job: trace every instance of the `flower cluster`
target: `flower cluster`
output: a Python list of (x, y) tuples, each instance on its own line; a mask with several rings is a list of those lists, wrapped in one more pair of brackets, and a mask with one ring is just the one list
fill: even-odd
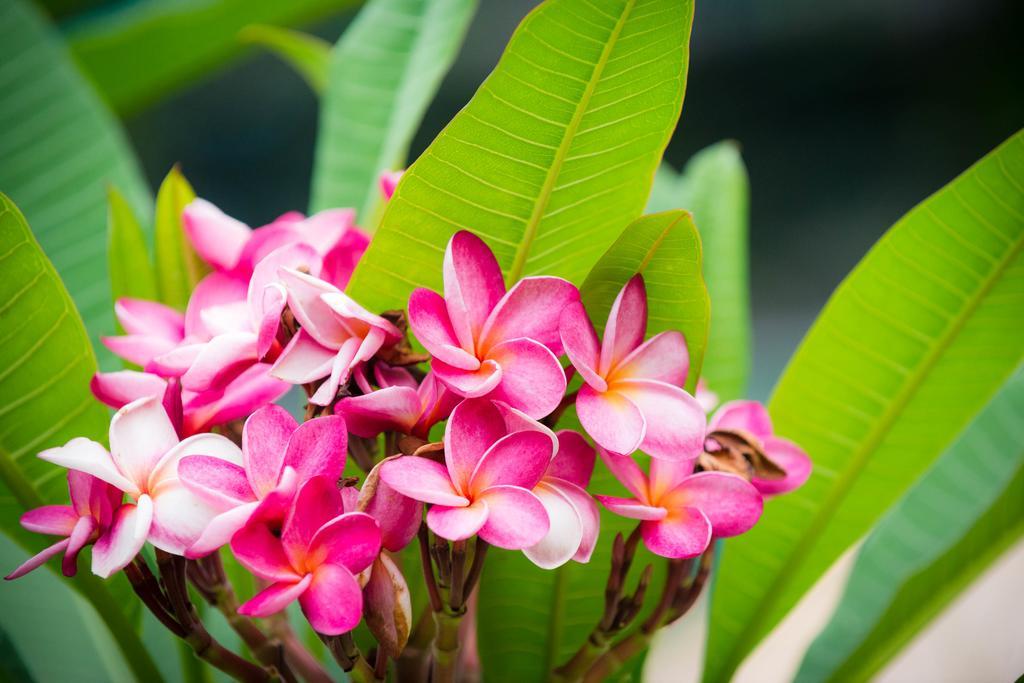
[[(27, 530), (64, 537), (8, 576), (15, 579), (63, 551), (65, 574), (74, 574), (77, 554), (91, 543), (93, 572), (104, 577), (133, 566), (146, 541), (164, 553), (200, 563), (224, 546), (266, 586), (237, 609), (240, 615), (267, 617), (296, 600), (316, 632), (333, 637), (351, 631), (364, 617), (391, 657), (400, 652), (412, 621), (406, 581), (392, 556), (420, 535), (426, 557), (429, 533), (450, 545), (453, 559), (471, 538), (479, 561), (487, 545), (521, 552), (541, 569), (589, 560), (599, 539), (599, 503), (612, 513), (638, 520), (638, 534), (650, 551), (670, 559), (703, 555), (714, 538), (741, 535), (758, 521), (765, 498), (799, 487), (810, 473), (810, 461), (798, 446), (775, 435), (764, 407), (748, 401), (725, 404), (707, 420), (716, 398), (700, 384), (697, 398), (684, 389), (690, 368), (686, 341), (678, 330), (647, 336), (647, 297), (642, 275), (632, 276), (615, 299), (600, 338), (574, 284), (558, 277), (528, 277), (507, 286), (497, 259), (479, 236), (460, 231), (449, 240), (443, 262), (443, 291), (413, 290), (405, 313), (370, 313), (342, 291), (369, 240), (345, 209), (307, 217), (289, 213), (254, 231), (205, 201), (196, 199), (184, 212), (185, 234), (213, 271), (197, 285), (184, 313), (151, 301), (121, 299), (115, 307), (124, 335), (103, 340), (112, 351), (142, 369), (96, 374), (91, 387), (98, 399), (118, 409), (109, 427), (109, 447), (80, 437), (39, 457), (67, 469), (72, 504), (34, 509), (21, 518)], [(305, 390), (309, 405), (303, 423), (273, 402), (296, 384)], [(598, 462), (616, 477), (627, 496), (588, 493)], [(567, 409), (574, 408), (582, 430), (554, 429)], [(349, 459), (365, 469), (364, 481), (342, 475)]]

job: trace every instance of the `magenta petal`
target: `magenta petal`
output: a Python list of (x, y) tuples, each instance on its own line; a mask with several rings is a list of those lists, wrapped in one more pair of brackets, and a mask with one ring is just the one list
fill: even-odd
[(762, 497), (753, 485), (737, 475), (718, 472), (701, 472), (688, 478), (678, 487), (669, 494), (670, 500), (688, 509), (699, 509), (709, 521), (715, 537), (728, 537), (744, 533), (754, 526), (760, 517), (763, 507)]
[(119, 298), (115, 304), (115, 314), (123, 329), (130, 335), (144, 335), (162, 338), (173, 343), (180, 342), (184, 334), (184, 317), (182, 313), (170, 307), (153, 301), (129, 298)]
[(493, 391), (492, 398), (503, 401), (538, 420), (554, 411), (564, 395), (566, 387), (565, 374), (557, 358), (548, 348), (533, 340), (522, 338), (504, 342), (490, 349), (484, 365), (492, 361), (497, 363), (501, 370), (501, 381)]
[(199, 394), (185, 406), (185, 425), (186, 433), (195, 433), (210, 427), (246, 417), (259, 407), (264, 406), (282, 396), (291, 388), (289, 384), (270, 376), (271, 365), (264, 363), (257, 363), (250, 367), (233, 380), (220, 392), (213, 392), (209, 397)]
[(695, 557), (703, 553), (707, 548), (711, 540), (711, 525), (701, 511), (695, 508), (689, 508), (659, 521), (645, 521), (641, 523), (641, 536), (645, 545), (651, 552), (664, 557), (676, 559)]
[(47, 505), (30, 510), (21, 515), (20, 522), (22, 527), (35, 533), (64, 536), (70, 535), (80, 516), (71, 506), (63, 505)]
[(717, 410), (712, 418), (708, 427), (709, 432), (721, 429), (744, 431), (759, 439), (764, 439), (772, 435), (773, 428), (770, 416), (764, 406), (756, 401), (740, 400), (725, 403)]
[(495, 546), (512, 550), (524, 549), (535, 545), (547, 535), (550, 527), (550, 522), (543, 504), (531, 491), (513, 486), (495, 486), (483, 492), (476, 501), (486, 503), (489, 511), (485, 523), (479, 532), (480, 537)]
[(187, 339), (206, 340), (213, 336), (203, 321), (203, 312), (211, 308), (245, 302), (249, 279), (221, 272), (212, 272), (197, 284), (190, 297), (185, 315), (185, 334)]
[(382, 171), (378, 177), (378, 183), (382, 194), (387, 201), (392, 197), (397, 186), (404, 172), (402, 169), (395, 171)]
[(221, 388), (258, 360), (257, 355), (257, 336), (251, 332), (234, 332), (219, 335), (215, 337), (203, 347), (181, 379), (183, 388), (192, 391), (204, 391), (210, 389)]
[(587, 384), (580, 388), (576, 401), (576, 410), (581, 424), (587, 432), (599, 445), (612, 452), (627, 455), (633, 453), (643, 441), (648, 427), (645, 417), (633, 402), (620, 393), (614, 390), (599, 393)]
[(443, 269), (445, 300), (453, 328), (462, 348), (471, 349), (480, 336), (489, 315), (506, 293), (503, 277), (497, 261), (488, 246), (477, 236), (467, 231), (461, 231), (453, 235), (446, 248)]
[(703, 450), (704, 438), (706, 427), (706, 415), (696, 399), (679, 387), (651, 380), (618, 381), (614, 386), (615, 390), (632, 402), (644, 417), (646, 429), (640, 448), (649, 455), (656, 458), (687, 460), (695, 459)]
[(182, 217), (184, 230), (193, 247), (203, 260), (220, 270), (230, 270), (234, 268), (245, 245), (251, 235), (250, 227), (228, 216), (210, 202), (197, 198), (185, 207)]
[(171, 348), (164, 353), (155, 356), (150, 360), (141, 364), (146, 372), (163, 377), (179, 377), (188, 371), (205, 347), (205, 341), (196, 343), (183, 343)]
[(450, 479), (457, 490), (468, 493), (470, 480), (479, 462), (490, 447), (499, 439), (506, 435), (505, 420), (502, 412), (497, 405), (486, 399), (463, 400), (453, 411), (445, 427), (445, 459)]
[(228, 544), (236, 533), (245, 526), (259, 506), (260, 502), (252, 502), (237, 506), (220, 514), (213, 518), (203, 531), (199, 537), (186, 551), (186, 557), (193, 559), (205, 556)]
[(487, 520), (489, 512), (487, 503), (481, 499), (466, 507), (450, 507), (442, 505), (434, 505), (427, 512), (426, 520), (429, 528), (440, 537), (453, 541), (466, 539), (479, 532)]
[(102, 480), (85, 473), (72, 470), (67, 475), (70, 499), (72, 507), (79, 516), (89, 516), (95, 519), (103, 526), (108, 526), (115, 508), (119, 507), (123, 498), (123, 493), (119, 490)]
[(559, 333), (563, 348), (571, 363), (580, 373), (584, 381), (599, 391), (604, 391), (607, 387), (605, 380), (598, 372), (600, 357), (598, 339), (594, 328), (582, 303), (577, 302), (566, 305), (559, 319)]
[(301, 484), (291, 509), (285, 519), (281, 533), (281, 543), (293, 566), (297, 567), (304, 566), (313, 538), (318, 530), (329, 521), (342, 514), (342, 498), (336, 482), (325, 477), (312, 477)]
[(349, 570), (340, 566), (329, 564), (323, 564), (318, 567), (314, 573), (309, 587), (299, 598), (303, 613), (315, 631), (327, 635), (338, 635), (353, 630), (362, 618), (362, 593), (359, 585)]
[(642, 276), (637, 274), (630, 279), (617, 296), (612, 306), (604, 333), (600, 357), (599, 371), (604, 377), (631, 352), (643, 342), (647, 321), (647, 302), (645, 285)]
[(211, 505), (223, 507), (231, 507), (256, 500), (244, 469), (240, 466), (222, 459), (203, 455), (191, 455), (181, 459), (178, 464), (178, 476), (184, 486)]
[(541, 431), (522, 431), (505, 436), (494, 443), (479, 461), (470, 480), (469, 486), (471, 491), (478, 492), (497, 486), (507, 485), (531, 489), (539, 482), (552, 458), (553, 446), (551, 439)]
[(330, 293), (341, 293), (334, 286), (308, 274), (290, 268), (281, 268), (278, 273), (278, 277), (287, 290), (289, 306), (296, 319), (307, 333), (320, 344), (330, 348), (336, 348), (351, 335), (332, 310), (323, 300), (322, 295)]
[(348, 439), (345, 420), (340, 416), (326, 416), (303, 422), (289, 438), (284, 464), (295, 469), (301, 482), (315, 476), (323, 476), (336, 480), (340, 477), (345, 464)]
[(238, 613), (245, 616), (258, 617), (266, 617), (280, 612), (306, 592), (312, 583), (314, 575), (308, 574), (295, 581), (278, 581), (273, 583), (238, 608)]
[(558, 448), (557, 453), (550, 463), (544, 477), (555, 477), (572, 483), (584, 489), (589, 484), (593, 471), (596, 459), (595, 449), (577, 432), (570, 430), (561, 430), (557, 432)]
[(238, 561), (256, 576), (267, 581), (295, 582), (299, 578), (286, 555), (281, 541), (276, 534), (277, 522), (257, 519), (258, 511), (244, 526), (233, 535), (230, 542), (232, 552)]
[(276, 487), (285, 461), (285, 454), (291, 437), (298, 427), (296, 420), (282, 406), (268, 405), (254, 412), (245, 422), (242, 435), (244, 468), (253, 490), (258, 497), (263, 497)]
[(579, 514), (574, 506), (559, 490), (541, 483), (532, 492), (540, 500), (546, 511), (550, 522), (549, 532), (535, 545), (525, 548), (523, 552), (530, 561), (544, 569), (554, 569), (571, 560), (578, 550), (583, 539), (583, 524)]
[(126, 405), (117, 412), (112, 419), (109, 432), (112, 457), (120, 472), (142, 490), (146, 489), (149, 476), (165, 453), (179, 442), (178, 435), (163, 406), (161, 397), (144, 398)]
[(395, 431), (407, 434), (411, 433), (420, 415), (421, 406), (417, 390), (402, 386), (398, 386), (376, 390), (364, 395), (344, 398), (336, 406), (336, 412), (344, 416), (348, 427), (351, 432), (363, 438), (373, 438), (385, 431)]
[(64, 576), (69, 577), (75, 576), (77, 572), (77, 557), (82, 548), (90, 541), (98, 526), (97, 522), (91, 517), (81, 517), (76, 524), (69, 538), (69, 542), (62, 563), (62, 572)]
[(90, 382), (90, 389), (97, 399), (109, 406), (117, 409), (137, 399), (153, 396), (163, 396), (168, 382), (155, 374), (126, 370), (109, 373), (96, 373)]
[(413, 499), (437, 505), (464, 507), (469, 504), (468, 500), (457, 492), (453, 486), (446, 468), (442, 465), (426, 458), (415, 456), (404, 456), (384, 463), (380, 472), (381, 479), (398, 492)]
[(596, 497), (607, 509), (615, 514), (632, 519), (649, 520), (659, 520), (665, 518), (668, 513), (665, 508), (648, 505), (636, 499), (624, 498), (613, 496), (597, 495)]
[(340, 288), (346, 287), (356, 266), (369, 245), (369, 236), (364, 232), (355, 228), (349, 228), (338, 243), (324, 255), (321, 277), (325, 280)]
[(518, 281), (499, 302), (489, 317), (483, 330), (480, 342), (481, 348), (488, 348), (505, 341), (518, 338), (528, 338), (541, 343), (557, 355), (562, 353), (562, 345), (559, 333), (559, 322), (562, 312), (569, 304), (579, 301), (579, 292), (573, 284), (561, 278), (553, 277), (529, 277)]
[(437, 359), (455, 368), (472, 371), (479, 367), (479, 361), (470, 351), (474, 348), (472, 344), (465, 348), (461, 346), (450, 321), (444, 299), (438, 294), (430, 290), (420, 288), (413, 291), (410, 296), (408, 308), (410, 326), (417, 340)]
[(764, 439), (763, 445), (769, 458), (783, 469), (787, 475), (781, 479), (767, 479), (754, 477), (751, 483), (764, 495), (776, 495), (790, 491), (800, 487), (806, 482), (812, 472), (812, 462), (806, 453), (793, 442), (777, 437), (772, 436)]
[(6, 580), (13, 580), (21, 577), (41, 566), (47, 561), (53, 557), (65, 551), (70, 543), (70, 539), (63, 539), (44, 549), (27, 560), (4, 578)]
[(148, 495), (142, 495), (136, 505), (124, 504), (116, 511), (112, 525), (96, 542), (92, 551), (92, 573), (106, 579), (129, 564), (142, 548), (150, 531), (153, 517), (153, 505)]
[(129, 362), (146, 368), (154, 359), (160, 357), (175, 349), (176, 343), (159, 337), (144, 335), (127, 335), (114, 337), (105, 337), (101, 339), (104, 345), (117, 356)]
[(611, 453), (604, 449), (598, 448), (598, 453), (606, 466), (621, 484), (638, 499), (645, 502), (650, 500), (648, 489), (648, 478), (639, 467), (631, 456)]
[(623, 361), (612, 369), (612, 377), (627, 379), (646, 379), (655, 380), (682, 387), (688, 374), (689, 358), (687, 346), (683, 335), (676, 331), (666, 331), (656, 335), (631, 352)]
[(273, 284), (266, 287), (263, 291), (261, 306), (262, 314), (258, 321), (257, 332), (257, 354), (259, 359), (263, 360), (271, 350), (276, 340), (281, 324), (281, 316), (287, 304), (287, 292), (280, 284)]
[(473, 371), (463, 370), (447, 364), (435, 357), (431, 366), (434, 375), (455, 393), (468, 398), (482, 397), (491, 393), (502, 380), (502, 369), (498, 363), (492, 360), (488, 360), (479, 365), (478, 369)]
[(309, 563), (327, 563), (343, 566), (355, 574), (370, 566), (381, 551), (381, 535), (377, 522), (368, 514), (361, 512), (347, 512), (329, 521), (320, 528), (311, 539), (307, 557)]
[(422, 506), (420, 502), (399, 493), (380, 478), (380, 472), (385, 462), (397, 459), (403, 456), (391, 456), (375, 466), (368, 475), (358, 495), (358, 507), (376, 519), (381, 531), (382, 544), (388, 551), (397, 552), (404, 548), (416, 534), (422, 520)]

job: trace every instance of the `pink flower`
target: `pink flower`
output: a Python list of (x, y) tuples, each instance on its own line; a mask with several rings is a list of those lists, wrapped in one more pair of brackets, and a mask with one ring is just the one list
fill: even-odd
[(334, 416), (323, 417), (298, 424), (286, 410), (277, 405), (269, 405), (256, 411), (244, 424), (242, 438), (242, 465), (203, 455), (195, 455), (182, 459), (178, 467), (179, 477), (186, 488), (213, 507), (226, 510), (212, 518), (198, 539), (187, 549), (186, 556), (193, 558), (203, 556), (227, 544), (258, 510), (264, 518), (272, 517), (275, 509), (282, 518), (294, 496), (299, 483), (315, 476), (323, 476), (336, 481), (341, 475), (346, 458), (347, 434), (344, 419)]
[(688, 355), (683, 335), (676, 331), (662, 332), (644, 342), (647, 319), (647, 300), (642, 276), (636, 275), (625, 286), (613, 303), (601, 345), (581, 303), (570, 304), (561, 315), (560, 335), (569, 359), (585, 381), (576, 400), (577, 414), (584, 429), (602, 447), (617, 454), (630, 454), (639, 448), (654, 458), (693, 460), (701, 453), (706, 422), (705, 413), (696, 399), (682, 389), (688, 369)]
[(248, 570), (271, 585), (238, 608), (241, 615), (265, 617), (278, 612), (297, 599), (308, 621), (317, 632), (327, 635), (346, 633), (356, 627), (362, 616), (362, 591), (355, 575), (369, 567), (378, 556), (381, 545), (381, 536), (376, 522), (364, 512), (342, 512), (342, 495), (333, 479), (317, 475), (302, 484), (283, 523), (254, 516), (231, 540), (233, 554)]
[[(77, 573), (77, 557), (83, 546), (103, 540), (111, 526), (115, 512), (121, 503), (122, 493), (105, 482), (82, 472), (70, 471), (67, 476), (71, 505), (49, 505), (30, 510), (21, 516), (20, 523), (26, 529), (33, 532), (63, 537), (63, 539), (38, 553), (5, 577), (8, 581), (19, 578), (45, 563), (50, 558), (63, 552), (62, 570), (64, 575), (70, 577)], [(104, 560), (102, 550), (97, 549), (93, 555), (94, 566), (103, 564)], [(110, 549), (110, 542), (104, 541), (101, 547)]]
[(287, 291), (287, 301), (291, 311), (301, 327), (278, 358), (272, 371), (274, 376), (294, 384), (304, 384), (327, 378), (309, 400), (318, 405), (329, 405), (334, 399), (340, 386), (348, 381), (352, 371), (361, 363), (371, 359), (383, 346), (396, 344), (401, 338), (401, 333), (393, 324), (382, 317), (370, 313), (329, 283), (297, 270), (281, 267), (278, 274)]
[(145, 367), (152, 359), (173, 350), (185, 338), (185, 317), (182, 313), (160, 303), (140, 299), (122, 298), (115, 303), (115, 314), (126, 335), (102, 338), (102, 342), (116, 355), (134, 364)]
[(590, 481), (595, 461), (595, 451), (579, 434), (570, 430), (557, 432), (558, 450), (540, 481), (533, 490), (544, 506), (550, 521), (549, 533), (539, 542), (523, 551), (527, 558), (542, 568), (552, 569), (572, 560), (584, 563), (588, 562), (596, 544), (599, 531), (599, 513), (595, 500), (584, 490)]
[[(553, 455), (555, 443), (550, 434), (523, 414), (485, 400), (467, 400), (457, 406), (446, 425), (445, 438), (444, 465), (421, 456), (403, 456), (385, 463), (381, 469), (381, 480), (406, 496), (432, 505), (427, 514), (427, 524), (437, 535), (450, 540), (462, 540), (477, 534), (488, 543), (507, 549), (524, 549), (535, 545), (547, 535), (550, 525), (544, 505), (532, 491), (544, 474)], [(517, 429), (517, 423), (533, 423), (537, 428)]]
[(718, 394), (710, 389), (704, 379), (700, 378), (697, 383), (695, 397), (705, 414), (710, 415), (719, 404), (719, 398)]
[(713, 538), (734, 536), (749, 531), (760, 517), (763, 504), (762, 497), (752, 485), (738, 475), (715, 472), (692, 473), (693, 465), (689, 461), (650, 459), (650, 479), (640, 469), (631, 457), (612, 454), (600, 449), (602, 459), (622, 484), (633, 494), (634, 499), (597, 495), (597, 499), (614, 514), (641, 520), (641, 537), (650, 552), (669, 558), (683, 558), (694, 557), (704, 552)]
[(380, 173), (379, 180), (379, 185), (382, 193), (385, 199), (389, 200), (393, 195), (398, 183), (405, 172), (404, 170), (399, 170), (395, 171), (385, 171)]
[(452, 237), (446, 249), (443, 268), (445, 297), (426, 289), (415, 289), (409, 300), (409, 323), (417, 338), (433, 356), (433, 373), (455, 393), (467, 397), (487, 397), (505, 402), (537, 419), (551, 413), (562, 399), (566, 384), (565, 376), (557, 357), (563, 351), (558, 335), (558, 320), (563, 307), (580, 299), (576, 287), (563, 279), (551, 277), (532, 277), (521, 280), (507, 292), (497, 260), (483, 241), (471, 233), (462, 230)]
[(710, 447), (718, 446), (714, 442), (713, 433), (718, 430), (736, 431), (760, 446), (769, 459), (785, 471), (786, 477), (779, 479), (770, 479), (754, 476), (750, 482), (765, 496), (782, 494), (793, 490), (803, 485), (811, 474), (812, 466), (810, 458), (799, 446), (792, 442), (774, 435), (771, 419), (763, 405), (757, 402), (744, 400), (725, 403), (712, 417), (708, 429)]
[(209, 523), (221, 510), (196, 496), (183, 486), (178, 476), (178, 464), (186, 456), (200, 454), (239, 465), (243, 462), (240, 450), (227, 437), (211, 434), (200, 434), (181, 441), (158, 396), (140, 399), (125, 406), (113, 416), (109, 433), (111, 448), (109, 452), (96, 442), (83, 438), (74, 438), (62, 447), (46, 450), (39, 454), (40, 459), (101, 479), (127, 494), (133, 503), (122, 505), (116, 513), (110, 531), (97, 542), (93, 556), (93, 572), (105, 578), (124, 567), (138, 552), (147, 539), (161, 550), (180, 555), (197, 539)]
[(405, 548), (416, 535), (422, 519), (422, 506), (420, 502), (401, 494), (385, 482), (380, 475), (382, 467), (387, 463), (398, 459), (402, 456), (391, 456), (376, 465), (369, 473), (357, 497), (352, 501), (346, 500), (345, 511), (356, 511), (365, 512), (373, 517), (377, 522), (381, 532), (383, 549), (393, 552), (397, 552)]
[(362, 373), (356, 373), (356, 379), (365, 394), (346, 398), (338, 402), (335, 411), (345, 416), (349, 429), (360, 437), (373, 438), (385, 431), (393, 431), (426, 439), (432, 426), (447, 417), (461, 398), (450, 391), (429, 372), (419, 385), (411, 374), (403, 368), (392, 368), (379, 361), (373, 366), (378, 389), (374, 391)]

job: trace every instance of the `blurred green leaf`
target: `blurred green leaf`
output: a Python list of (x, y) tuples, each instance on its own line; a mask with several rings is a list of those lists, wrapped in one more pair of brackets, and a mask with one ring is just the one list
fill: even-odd
[(316, 94), (322, 94), (327, 85), (330, 54), (330, 44), (322, 39), (302, 32), (265, 25), (252, 25), (243, 29), (239, 36), (243, 42), (261, 46), (273, 52), (290, 65), (305, 79)]
[(23, 661), (14, 643), (3, 628), (0, 628), (0, 680), (4, 683), (34, 683), (35, 679), (30, 673), (27, 666)]
[(772, 629), (842, 552), (860, 538), (936, 459), (1019, 364), (1024, 354), (1024, 256), (1024, 132), (1019, 132), (896, 223), (838, 288), (789, 364), (769, 406), (778, 433), (801, 444), (815, 462), (814, 474), (801, 489), (770, 502), (760, 523), (749, 534), (728, 541), (715, 586), (705, 681), (727, 681), (748, 652)]
[[(109, 412), (91, 396), (87, 385), (97, 366), (84, 327), (65, 288), (30, 231), (22, 214), (10, 199), (0, 193), (0, 262), (5, 277), (0, 281), (0, 325), (3, 337), (0, 353), (0, 529), (28, 551), (36, 552), (49, 543), (45, 537), (23, 531), (17, 520), (25, 509), (67, 502), (65, 470), (39, 460), (34, 456), (45, 448), (62, 445), (72, 437), (85, 436), (104, 442)], [(95, 608), (115, 639), (136, 676), (141, 680), (161, 680), (125, 611), (129, 604), (123, 579), (106, 585), (88, 571), (82, 571), (70, 582)], [(119, 586), (119, 598), (111, 592)]]
[[(23, 209), (42, 247), (56, 267), (71, 293), (95, 344), (99, 334), (110, 334), (113, 324), (104, 251), (107, 212), (104, 189), (111, 183), (122, 189), (137, 215), (148, 215), (151, 205), (146, 185), (120, 128), (76, 69), (58, 35), (32, 5), (21, 0), (0, 2), (0, 187)], [(100, 348), (101, 360), (113, 361), (112, 354)]]
[(203, 0), (169, 3), (162, 0), (138, 0), (100, 9), (70, 24), (66, 30), (67, 41), (77, 61), (113, 108), (122, 114), (136, 111), (195, 80), (213, 68), (238, 55), (245, 47), (237, 41), (239, 31), (252, 24), (302, 26), (328, 17), (356, 4), (355, 0)]
[(155, 272), (143, 230), (123, 195), (112, 185), (108, 190), (108, 264), (113, 301), (125, 297), (153, 300), (158, 298)]
[(160, 302), (183, 310), (195, 285), (209, 269), (194, 252), (184, 233), (182, 217), (183, 210), (195, 197), (194, 191), (176, 166), (168, 173), (157, 194), (155, 220), (154, 224), (156, 276)]
[(878, 524), (860, 550), (840, 603), (829, 623), (807, 651), (796, 679), (798, 683), (869, 680), (1010, 545), (1024, 535), (1024, 406), (1024, 372), (1018, 371), (945, 454)]
[(410, 142), (430, 102), (456, 56), (476, 6), (476, 0), (369, 0), (331, 52), (328, 85), (323, 99), (312, 186), (311, 211), (335, 207), (356, 207), (361, 222), (370, 228), (370, 218), (381, 197), (377, 176), (383, 171), (404, 168)]
[[(349, 292), (374, 311), (403, 306), (414, 287), (440, 288), (443, 247), (458, 229), (473, 230), (490, 244), (510, 284), (529, 274), (560, 275), (578, 284), (626, 226), (640, 214), (649, 192), (652, 176), (680, 113), (687, 66), (692, 3), (669, 0), (614, 0), (598, 6), (584, 0), (551, 0), (532, 11), (516, 31), (499, 63), (471, 100), (405, 174), (385, 213), (379, 230), (353, 276)], [(558, 47), (572, 45), (572, 54)]]
[(636, 273), (643, 273), (648, 295), (648, 337), (667, 330), (679, 330), (685, 335), (690, 356), (690, 369), (687, 379), (687, 389), (692, 392), (700, 375), (708, 334), (709, 312), (709, 297), (702, 275), (701, 241), (691, 215), (679, 209), (643, 216), (630, 224), (591, 270), (581, 289), (582, 300), (597, 329), (602, 331), (613, 302), (624, 285)]

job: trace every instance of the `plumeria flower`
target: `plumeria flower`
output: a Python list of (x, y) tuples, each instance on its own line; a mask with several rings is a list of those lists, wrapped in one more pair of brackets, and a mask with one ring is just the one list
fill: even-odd
[(462, 231), (455, 234), (447, 245), (443, 265), (444, 297), (428, 289), (416, 289), (409, 299), (409, 323), (416, 337), (433, 356), (432, 367), (434, 374), (454, 392), (465, 397), (487, 397), (505, 402), (537, 419), (551, 413), (562, 399), (566, 384), (565, 374), (557, 358), (563, 350), (558, 334), (558, 318), (565, 306), (580, 299), (575, 286), (563, 279), (552, 277), (532, 277), (521, 280), (507, 292), (498, 262), (486, 244), (472, 233)]
[[(465, 400), (456, 407), (446, 425), (445, 438), (444, 465), (421, 456), (403, 456), (385, 463), (381, 469), (381, 479), (397, 491), (409, 497), (432, 505), (427, 514), (427, 524), (437, 535), (450, 540), (463, 540), (476, 534), (492, 545), (508, 549), (523, 549), (536, 545), (548, 534), (550, 523), (544, 505), (532, 491), (544, 474), (553, 455), (555, 444), (553, 439), (541, 429), (510, 430), (501, 409), (489, 400)], [(520, 412), (516, 420), (530, 420)]]
[(771, 479), (757, 476), (756, 470), (750, 482), (764, 495), (777, 495), (791, 491), (803, 485), (811, 474), (812, 466), (810, 458), (797, 444), (775, 435), (769, 414), (763, 405), (755, 401), (744, 400), (725, 403), (714, 415), (708, 427), (709, 447), (716, 447), (714, 436), (715, 431), (730, 431), (737, 432), (760, 448), (771, 461), (785, 472), (785, 477)]
[(676, 331), (661, 332), (644, 342), (647, 320), (647, 297), (642, 276), (636, 274), (623, 288), (613, 303), (601, 344), (582, 304), (571, 303), (561, 315), (560, 334), (568, 357), (585, 382), (576, 399), (576, 410), (582, 426), (599, 445), (614, 453), (629, 454), (639, 449), (656, 458), (694, 460), (702, 451), (706, 416), (698, 401), (682, 389), (688, 369), (688, 353), (683, 335)]
[(177, 310), (156, 302), (129, 298), (120, 298), (115, 303), (115, 316), (126, 334), (121, 336), (105, 337), (101, 340), (113, 353), (134, 364), (144, 367), (154, 358), (170, 351), (183, 341), (185, 334), (185, 316)]
[(650, 458), (650, 477), (646, 476), (631, 457), (618, 455), (599, 449), (602, 459), (616, 477), (635, 498), (598, 495), (597, 499), (611, 512), (629, 518), (641, 520), (641, 536), (647, 548), (653, 553), (670, 558), (686, 558), (698, 556), (707, 549), (713, 537), (729, 537), (745, 533), (759, 520), (763, 505), (762, 497), (752, 485), (738, 475), (718, 472), (703, 472), (694, 474), (692, 461)]
[(241, 451), (227, 437), (211, 434), (199, 434), (180, 441), (159, 397), (149, 397), (127, 404), (114, 415), (109, 430), (110, 452), (94, 441), (84, 438), (74, 438), (65, 446), (44, 451), (38, 455), (43, 460), (97, 477), (128, 495), (131, 501), (118, 509), (104, 543), (98, 543), (93, 561), (93, 572), (105, 578), (128, 564), (148, 539), (155, 547), (180, 556), (200, 535), (209, 523), (221, 510), (196, 496), (183, 486), (178, 476), (178, 464), (186, 456), (199, 454), (239, 465), (243, 464)]
[(266, 617), (279, 612), (297, 599), (313, 630), (325, 635), (338, 635), (352, 630), (361, 621), (363, 610), (361, 588), (355, 576), (370, 566), (381, 550), (381, 537), (378, 525), (370, 515), (360, 512), (343, 512), (342, 497), (335, 480), (317, 475), (302, 484), (283, 523), (254, 516), (231, 540), (233, 554), (248, 570), (271, 585), (238, 608), (239, 613), (247, 616)]
[[(396, 460), (402, 456), (392, 456), (373, 466), (357, 496), (345, 499), (345, 511), (360, 511), (371, 515), (377, 522), (380, 528), (383, 549), (393, 552), (398, 552), (405, 548), (416, 535), (422, 520), (422, 503), (404, 495), (387, 484), (380, 476), (382, 468), (386, 463)], [(354, 490), (348, 487), (343, 493)]]
[(347, 432), (343, 418), (335, 416), (322, 417), (299, 424), (283, 407), (269, 405), (256, 411), (246, 420), (242, 434), (242, 466), (203, 454), (183, 458), (178, 466), (179, 477), (186, 488), (209, 504), (225, 511), (212, 518), (200, 536), (187, 550), (186, 555), (191, 558), (204, 556), (228, 543), (232, 537), (259, 509), (264, 518), (272, 518), (276, 509), (282, 519), (300, 483), (314, 476), (323, 476), (336, 481), (341, 475), (346, 460)]
[(294, 384), (304, 384), (327, 378), (309, 400), (316, 405), (329, 405), (334, 399), (340, 386), (347, 382), (353, 370), (360, 364), (370, 359), (383, 347), (395, 345), (403, 336), (395, 325), (382, 317), (370, 313), (331, 284), (298, 270), (282, 267), (277, 272), (287, 291), (287, 301), (292, 313), (301, 326), (275, 363), (271, 374)]
[(599, 531), (599, 512), (595, 501), (585, 490), (591, 478), (596, 458), (594, 449), (577, 433), (570, 430), (557, 432), (558, 450), (540, 481), (533, 490), (546, 509), (550, 522), (549, 532), (539, 543), (524, 550), (524, 554), (537, 565), (546, 569), (552, 569), (572, 560), (584, 563), (588, 562), (595, 547)]
[(403, 170), (385, 171), (381, 173), (378, 180), (381, 191), (386, 200), (390, 200), (399, 182), (405, 171)]
[(38, 553), (5, 577), (8, 581), (19, 578), (42, 565), (49, 559), (63, 552), (62, 571), (65, 576), (72, 577), (77, 573), (77, 557), (82, 548), (91, 543), (96, 543), (93, 553), (93, 566), (102, 566), (108, 562), (107, 555), (113, 547), (108, 535), (115, 512), (121, 506), (122, 492), (103, 481), (82, 472), (70, 471), (67, 476), (71, 505), (49, 505), (30, 510), (22, 515), (20, 521), (23, 528), (33, 532), (63, 537), (61, 540)]
[(392, 431), (426, 439), (432, 426), (447, 417), (461, 398), (437, 380), (433, 373), (428, 373), (419, 384), (405, 368), (393, 368), (378, 360), (374, 367), (374, 374), (379, 389), (373, 390), (363, 373), (356, 373), (356, 381), (365, 394), (344, 398), (337, 403), (336, 412), (345, 416), (350, 432), (364, 438), (373, 438), (386, 431)]
[(695, 398), (705, 413), (710, 415), (719, 404), (719, 398), (718, 394), (710, 389), (704, 379), (699, 379), (696, 387)]

